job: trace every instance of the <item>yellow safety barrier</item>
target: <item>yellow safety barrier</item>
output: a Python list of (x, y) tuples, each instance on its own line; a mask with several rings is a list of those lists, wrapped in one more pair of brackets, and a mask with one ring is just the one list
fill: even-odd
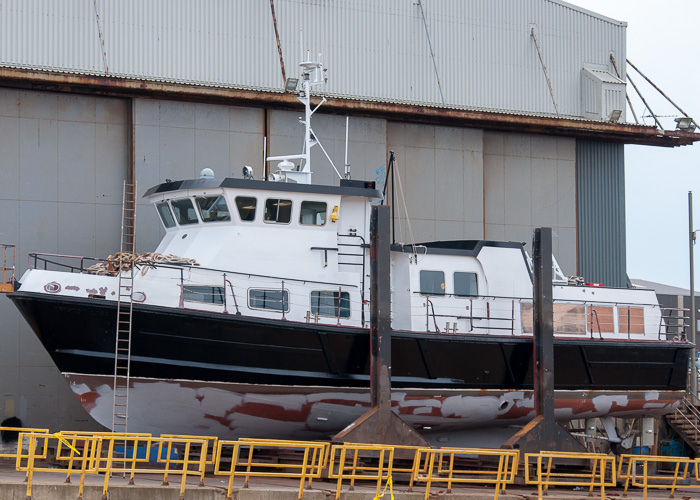
[[(695, 463), (695, 479), (700, 482), (700, 477), (698, 469), (699, 461), (684, 457), (680, 457), (645, 455), (621, 455), (619, 459), (618, 478), (625, 479), (624, 497), (626, 496), (630, 484), (633, 486), (643, 488), (643, 499), (647, 499), (648, 489), (670, 489), (671, 498), (673, 498), (675, 490), (679, 487), (678, 482), (689, 479), (689, 467), (691, 463)], [(662, 463), (675, 463), (672, 475), (650, 475), (648, 468), (649, 463)], [(700, 489), (700, 485), (683, 484), (682, 488), (693, 489)], [(642, 465), (641, 474), (637, 470), (637, 465)]]
[[(101, 432), (67, 431), (69, 432), (59, 433), (63, 436), (69, 435), (76, 437), (80, 443), (79, 438), (84, 437), (101, 437), (110, 436), (147, 439), (152, 437), (150, 433), (123, 433)], [(71, 472), (74, 466), (75, 458), (81, 456), (75, 448), (69, 448), (70, 452), (67, 456), (62, 453), (62, 446), (64, 442), (59, 440), (56, 459), (59, 461), (67, 461), (67, 471), (66, 483), (71, 483)], [(138, 463), (137, 454), (133, 454), (130, 470), (135, 471), (137, 461)], [(134, 476), (135, 472), (131, 472), (129, 484), (134, 484)], [(92, 468), (97, 467), (94, 464)]]
[[(601, 454), (589, 453), (554, 452), (543, 451), (539, 453), (530, 453), (525, 455), (525, 478), (526, 484), (537, 485), (538, 489), (538, 499), (542, 500), (543, 492), (547, 492), (549, 485), (564, 486), (576, 486), (589, 487), (589, 496), (591, 496), (595, 486), (599, 487), (601, 492), (601, 500), (605, 500), (605, 486), (611, 487), (616, 485), (615, 457)], [(557, 466), (578, 465), (582, 460), (591, 462), (591, 472), (575, 472), (562, 469), (557, 470)], [(536, 459), (535, 479), (530, 477), (530, 459)], [(606, 481), (608, 466), (610, 464), (610, 480)]]
[[(315, 455), (311, 456), (312, 475), (308, 476), (308, 489), (311, 489), (313, 479), (321, 477), (322, 470), (325, 470), (328, 464), (330, 453), (330, 442), (306, 441), (280, 440), (268, 439), (243, 438), (239, 438), (239, 442), (246, 442), (250, 441), (276, 443), (289, 444), (293, 445), (302, 443), (304, 444), (323, 445), (323, 458), (321, 462), (317, 462)], [(316, 471), (315, 467), (320, 467), (320, 469)], [(313, 453), (316, 453), (315, 448)]]
[[(163, 474), (163, 486), (168, 485), (168, 475), (173, 474), (181, 476), (180, 493), (180, 498), (184, 498), (184, 493), (188, 474), (195, 475), (201, 478), (204, 473), (206, 460), (208, 439), (176, 436), (166, 437), (147, 437), (116, 433), (98, 436), (98, 454), (96, 458), (96, 472), (104, 473), (103, 498), (107, 498), (110, 474), (117, 473), (130, 474), (132, 484), (135, 473), (152, 474)], [(192, 457), (192, 449), (198, 449), (202, 450), (198, 457)], [(143, 464), (161, 464), (162, 467), (148, 467)], [(157, 454), (154, 458), (152, 451), (157, 445)]]
[[(250, 477), (272, 477), (300, 479), (298, 498), (302, 500), (303, 496), (304, 485), (307, 479), (320, 478), (325, 461), (324, 457), (327, 444), (314, 442), (262, 439), (264, 440), (247, 439), (235, 441), (218, 441), (214, 474), (219, 475), (228, 475), (229, 479), (226, 498), (232, 498), (232, 490), (235, 475), (245, 477), (244, 488), (248, 487)], [(263, 450), (276, 450), (274, 449), (302, 452), (303, 456), (301, 463), (271, 463), (267, 461), (256, 460), (255, 452)], [(222, 460), (230, 458), (230, 467), (227, 471), (222, 468)]]
[[(339, 445), (332, 445), (329, 472), (329, 478), (337, 479), (336, 500), (339, 499), (342, 487), (342, 480), (351, 479), (351, 490), (354, 489), (354, 483), (356, 479), (373, 481), (377, 480), (376, 497), (380, 497), (381, 485), (383, 481), (390, 482), (391, 480), (394, 457), (394, 447), (386, 445), (377, 445), (350, 443)], [(369, 465), (365, 461), (359, 462), (361, 453), (373, 459), (377, 458), (377, 465)], [(336, 452), (339, 452), (337, 470), (335, 464)], [(346, 463), (347, 460), (352, 460), (351, 464)]]
[[(29, 444), (26, 453), (20, 446), (17, 453), (16, 464), (17, 471), (27, 471), (27, 489), (26, 498), (31, 500), (34, 473), (39, 472), (65, 473), (65, 470), (42, 466), (37, 464), (37, 460), (45, 459), (50, 440), (56, 440), (57, 459), (67, 459), (67, 457), (61, 454), (62, 450), (73, 448), (82, 450), (79, 457), (74, 458), (74, 462), (80, 462), (80, 480), (78, 490), (78, 499), (82, 498), (85, 478), (86, 473), (96, 473), (95, 468), (99, 438), (87, 436), (72, 436), (68, 434), (30, 433), (20, 433), (20, 443), (27, 439)], [(43, 450), (37, 454), (38, 446)]]
[[(46, 429), (32, 428), (15, 427), (11, 427), (1, 426), (0, 431), (6, 431), (22, 433), (26, 434), (31, 433), (48, 434), (50, 430)], [(8, 452), (0, 453), (0, 458), (10, 458), (16, 460), (17, 456), (23, 446), (23, 442), (18, 435), (17, 448), (14, 452)], [(47, 450), (45, 446), (40, 457), (38, 455), (37, 458), (43, 459), (47, 458), (46, 457)]]
[[(204, 456), (204, 466), (201, 471), (200, 480), (200, 486), (204, 486), (205, 469), (208, 465), (213, 466), (216, 462), (216, 455), (218, 438), (210, 436), (182, 435), (161, 434), (161, 438), (183, 438), (199, 440), (203, 440), (204, 444), (198, 447), (196, 442), (193, 442), (190, 451), (191, 455), (195, 455), (198, 453)], [(172, 442), (170, 442), (168, 447), (167, 454), (169, 457), (171, 450)]]
[[(411, 483), (418, 481), (426, 482), (425, 500), (429, 498), (432, 482), (447, 482), (447, 492), (451, 493), (452, 483), (464, 483), (495, 484), (494, 500), (498, 500), (499, 494), (505, 491), (506, 484), (512, 484), (517, 473), (520, 454), (518, 450), (484, 449), (454, 448), (446, 448), (436, 449), (422, 448), (417, 451), (414, 461)], [(478, 465), (469, 467), (455, 463), (455, 459), (462, 458), (465, 464), (471, 457), (476, 457), (480, 461), (486, 457), (493, 457), (498, 459), (495, 470), (486, 468)]]

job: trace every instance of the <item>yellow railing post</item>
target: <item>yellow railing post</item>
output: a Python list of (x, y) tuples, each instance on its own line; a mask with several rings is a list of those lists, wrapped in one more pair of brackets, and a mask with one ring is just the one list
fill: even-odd
[[(34, 452), (36, 444), (36, 437), (34, 434), (30, 434), (29, 439), (29, 445), (27, 467), (28, 468), (27, 475), (27, 500), (30, 500), (32, 495), (32, 485), (34, 469)], [(20, 453), (17, 454), (20, 456)]]
[(303, 496), (303, 491), (306, 480), (306, 471), (309, 449), (305, 447), (303, 461), (301, 473), (301, 479), (299, 488), (298, 499), (301, 500)]
[(191, 442), (189, 440), (185, 442), (185, 448), (183, 460), (183, 468), (181, 481), (180, 494), (180, 500), (184, 500), (184, 494), (186, 483), (186, 479), (188, 470), (189, 460), (190, 446)]
[(427, 471), (428, 476), (426, 486), (425, 500), (428, 500), (431, 485), (434, 466), (435, 454), (430, 452), (430, 456), (429, 465)]

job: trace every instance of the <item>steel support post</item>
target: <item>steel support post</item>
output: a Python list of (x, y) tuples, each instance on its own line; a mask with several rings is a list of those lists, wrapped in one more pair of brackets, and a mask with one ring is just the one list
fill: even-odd
[(554, 419), (554, 334), (552, 284), (552, 228), (535, 228), (533, 244), (534, 279), (533, 286), (533, 319), (534, 323), (533, 338), (533, 365), (535, 418), (503, 444), (501, 448), (519, 449), (524, 453), (535, 453), (541, 451), (587, 452), (586, 448)]
[(370, 400), (373, 407), (332, 438), (334, 442), (346, 442), (425, 446), (430, 446), (425, 439), (391, 409), (391, 301), (390, 278), (390, 233), (389, 208), (386, 204), (372, 207), (370, 231), (370, 268), (371, 272), (370, 331)]

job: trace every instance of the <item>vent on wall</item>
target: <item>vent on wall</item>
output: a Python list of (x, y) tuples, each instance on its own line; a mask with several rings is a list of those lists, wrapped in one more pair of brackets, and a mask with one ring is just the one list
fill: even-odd
[(625, 98), (626, 86), (625, 82), (605, 70), (594, 68), (587, 68), (583, 67), (582, 74), (581, 94), (583, 117), (587, 119), (620, 122), (625, 122)]

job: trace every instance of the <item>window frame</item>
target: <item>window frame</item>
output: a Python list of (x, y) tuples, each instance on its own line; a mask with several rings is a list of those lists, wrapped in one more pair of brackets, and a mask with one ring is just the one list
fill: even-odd
[[(231, 212), (228, 206), (228, 203), (225, 196), (223, 194), (208, 196), (210, 195), (199, 195), (194, 197), (196, 207), (199, 212), (199, 217), (203, 223), (220, 222), (231, 222)], [(224, 219), (217, 219), (205, 220), (202, 207), (199, 200), (210, 199), (214, 198), (214, 203), (213, 201), (212, 206), (218, 203), (218, 199), (222, 199), (227, 211), (228, 216)]]
[[(183, 284), (183, 301), (212, 305), (225, 305), (226, 302), (225, 297), (225, 287), (218, 285), (191, 285)], [(187, 293), (188, 291), (196, 296), (211, 296), (212, 300), (211, 301), (203, 300), (197, 300), (187, 297)], [(192, 289), (211, 289), (211, 295), (209, 295), (203, 292), (195, 291)], [(220, 300), (220, 302), (215, 300), (217, 296)]]
[[(470, 271), (453, 271), (453, 296), (457, 298), (466, 298), (479, 297), (479, 284), (478, 273)], [(476, 289), (476, 294), (458, 294), (457, 291), (456, 275), (458, 274), (466, 274), (473, 275), (475, 279)]]
[[(438, 270), (419, 270), (419, 291), (420, 295), (425, 296), (443, 296), (447, 295), (446, 290), (445, 272)], [(423, 273), (442, 273), (442, 283), (443, 287), (441, 293), (427, 293), (423, 291), (422, 280)]]
[[(330, 290), (312, 290), (309, 295), (310, 299), (310, 313), (314, 316), (314, 294), (319, 294), (318, 299), (319, 304), (317, 306), (318, 310), (317, 312), (319, 317), (350, 319), (352, 312), (350, 298), (350, 293), (346, 291)], [(320, 311), (322, 307), (330, 307), (328, 306), (323, 306), (319, 303), (322, 299), (321, 294), (333, 294), (331, 298), (334, 302), (336, 299), (336, 295), (338, 295), (338, 304), (337, 309), (334, 303), (332, 307), (338, 311), (338, 313), (346, 311), (348, 315), (338, 314), (330, 315), (321, 313)], [(343, 301), (345, 301), (348, 307), (343, 307)]]
[[(265, 200), (264, 209), (263, 221), (268, 224), (284, 224), (288, 225), (291, 224), (292, 217), (293, 213), (293, 199), (277, 198), (268, 198)], [(289, 219), (284, 222), (279, 221), (280, 205), (282, 201), (289, 201)], [(277, 218), (274, 220), (267, 220), (267, 215), (268, 201), (277, 201)]]
[[(177, 226), (177, 224), (172, 208), (166, 199), (162, 201), (157, 203), (156, 204), (156, 209), (160, 219), (163, 225), (166, 230)], [(168, 225), (165, 220), (161, 207), (165, 207), (166, 210), (172, 224)]]
[[(305, 200), (300, 203), (299, 224), (305, 226), (309, 226), (322, 227), (326, 225), (328, 220), (328, 203), (324, 201), (309, 200)], [(322, 224), (312, 223), (304, 223), (302, 220), (304, 213), (304, 204), (311, 204), (324, 205), (325, 208), (323, 212), (324, 215)], [(316, 218), (320, 212), (314, 212), (314, 217)]]
[[(175, 219), (179, 226), (186, 226), (199, 224), (200, 220), (195, 207), (195, 203), (193, 203), (192, 197), (188, 197), (184, 198), (174, 199), (169, 200), (169, 203), (173, 212)], [(177, 213), (181, 212), (178, 206), (178, 212), (175, 212), (175, 208), (173, 205), (174, 202), (182, 202), (188, 200), (195, 214), (195, 221), (190, 221), (183, 223), (178, 220)]]
[[(253, 196), (241, 195), (235, 196), (234, 203), (235, 203), (239, 219), (241, 222), (250, 223), (255, 222), (257, 214), (257, 204), (258, 198)], [(252, 219), (243, 219), (241, 212), (241, 207), (238, 201), (240, 199), (248, 199), (254, 201), (254, 207), (252, 210)]]
[[(247, 294), (248, 308), (252, 310), (257, 310), (281, 313), (287, 313), (290, 311), (289, 294), (289, 290), (287, 289), (254, 288), (249, 288)], [(257, 307), (252, 304), (252, 300), (251, 292), (282, 292), (282, 302), (283, 306), (286, 305), (286, 309), (283, 307), (279, 309), (264, 307)], [(265, 303), (267, 299), (263, 298), (263, 303)]]

